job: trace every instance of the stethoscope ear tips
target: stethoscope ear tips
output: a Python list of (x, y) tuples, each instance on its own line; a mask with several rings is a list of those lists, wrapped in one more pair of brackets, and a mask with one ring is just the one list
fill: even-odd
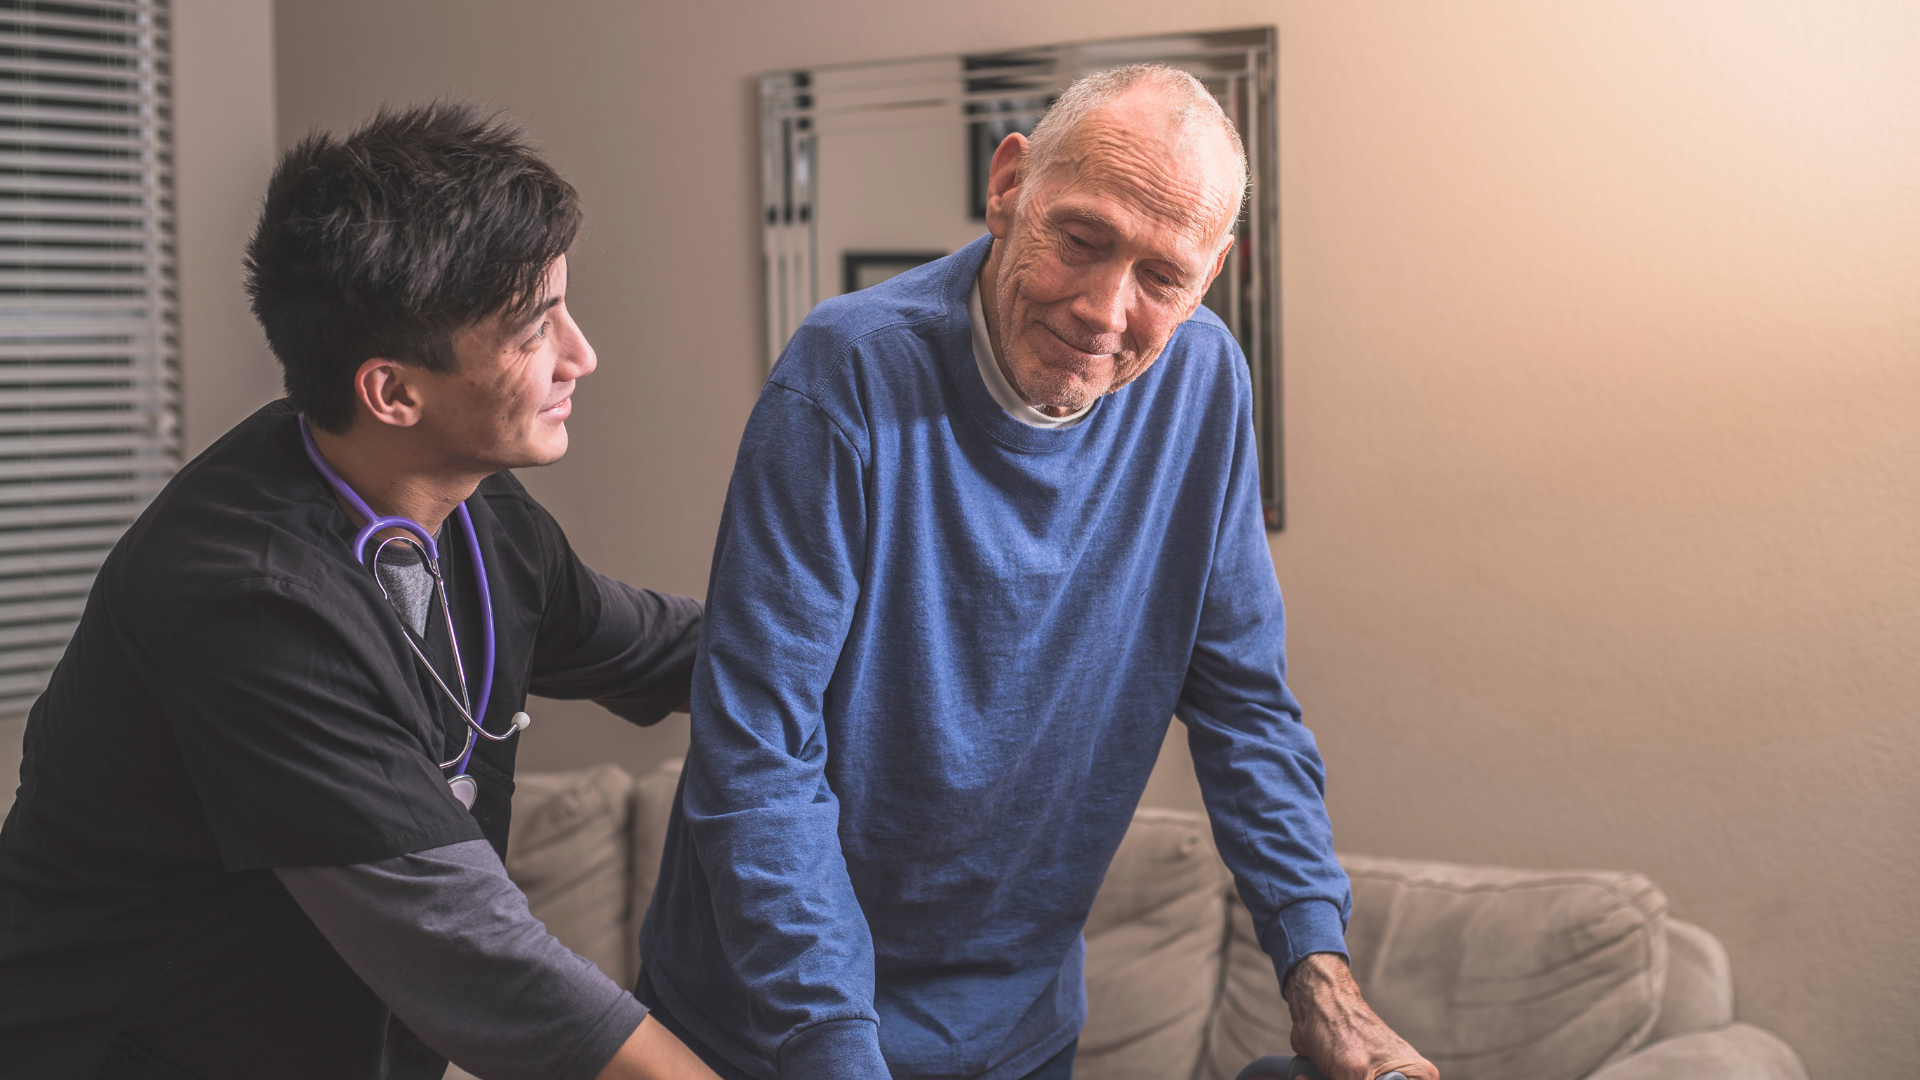
[(512, 722), (515, 728), (523, 732), (531, 725), (531, 716), (525, 711), (515, 712), (512, 718)]

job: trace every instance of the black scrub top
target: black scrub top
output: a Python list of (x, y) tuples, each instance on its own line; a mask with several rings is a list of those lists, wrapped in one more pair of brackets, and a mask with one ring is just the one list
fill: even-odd
[[(438, 765), (463, 745), (462, 720), (407, 647), (401, 620), (348, 548), (356, 529), (302, 450), (295, 411), (284, 400), (262, 408), (180, 471), (113, 550), (93, 586), (79, 628), (27, 722), (19, 794), (0, 834), (0, 1076), (19, 1077), (377, 1077), (410, 1071), (389, 1058), (388, 1011), (335, 953), (282, 887), (271, 868), (361, 863), (483, 837), (505, 854), (516, 740), (481, 743), (469, 768), (480, 792), (471, 814), (455, 800)], [(696, 601), (631, 588), (591, 572), (573, 554), (560, 528), (508, 472), (487, 479), (467, 503), (480, 540), (496, 623), (498, 660), (485, 727), (504, 732), (528, 695), (593, 699), (639, 725), (655, 722), (686, 699), (701, 618)], [(463, 658), (476, 699), (481, 671), (480, 612), (465, 535), (451, 517), (438, 540)], [(438, 607), (429, 622), (430, 653), (448, 656)]]

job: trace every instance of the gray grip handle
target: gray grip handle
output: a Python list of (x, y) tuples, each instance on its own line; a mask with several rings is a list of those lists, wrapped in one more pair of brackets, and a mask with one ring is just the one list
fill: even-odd
[[(1236, 1080), (1328, 1080), (1307, 1057), (1301, 1056), (1274, 1055), (1257, 1059), (1241, 1071)], [(1396, 1070), (1381, 1075), (1375, 1080), (1408, 1080), (1404, 1074)]]

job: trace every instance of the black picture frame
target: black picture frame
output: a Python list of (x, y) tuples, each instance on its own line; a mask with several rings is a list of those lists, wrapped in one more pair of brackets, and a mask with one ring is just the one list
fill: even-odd
[(852, 293), (871, 286), (918, 266), (946, 256), (948, 252), (938, 251), (846, 251), (842, 257), (842, 293)]

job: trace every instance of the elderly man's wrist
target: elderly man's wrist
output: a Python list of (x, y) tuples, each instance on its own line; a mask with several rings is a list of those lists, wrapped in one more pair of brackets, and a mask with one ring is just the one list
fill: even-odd
[(1288, 970), (1281, 984), (1282, 997), (1291, 1004), (1299, 1002), (1303, 997), (1311, 998), (1317, 988), (1330, 985), (1338, 981), (1351, 979), (1347, 959), (1343, 954), (1334, 952), (1316, 952), (1303, 957)]
[(1307, 898), (1295, 902), (1277, 912), (1260, 931), (1260, 942), (1264, 951), (1273, 958), (1276, 974), (1284, 987), (1291, 972), (1307, 957), (1315, 954), (1330, 953), (1344, 956), (1346, 952), (1345, 929), (1341, 908), (1331, 901), (1318, 898)]
[(887, 1080), (889, 1070), (880, 1051), (877, 1024), (869, 1019), (841, 1019), (818, 1023), (794, 1036), (781, 1051), (783, 1075), (804, 1080)]

